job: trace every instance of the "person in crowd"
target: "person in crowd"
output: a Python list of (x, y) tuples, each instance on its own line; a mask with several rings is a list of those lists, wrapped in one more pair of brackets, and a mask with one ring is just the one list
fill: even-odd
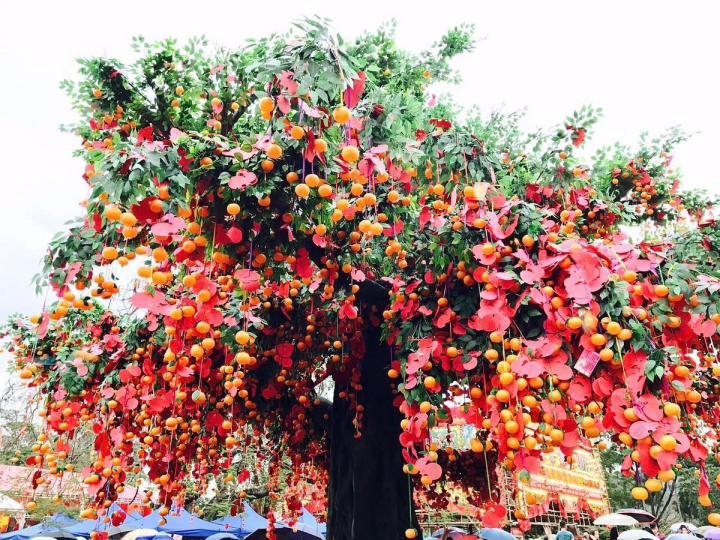
[(659, 529), (657, 523), (656, 523), (652, 525), (652, 534), (653, 534), (661, 540), (664, 540), (665, 536)]
[(679, 529), (679, 533), (682, 534), (690, 534), (690, 530), (689, 529), (686, 525), (682, 525)]
[(618, 540), (618, 535), (619, 535), (617, 527), (613, 526), (610, 530), (610, 540)]
[(560, 531), (556, 535), (555, 540), (575, 540), (574, 536), (571, 532), (567, 530), (567, 520), (561, 520), (559, 524)]

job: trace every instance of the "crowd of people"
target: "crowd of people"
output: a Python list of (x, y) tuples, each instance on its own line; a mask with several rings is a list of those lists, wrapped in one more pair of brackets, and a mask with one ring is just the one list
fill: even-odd
[[(565, 520), (561, 520), (559, 524), (559, 528), (558, 532), (555, 536), (555, 540), (600, 540), (601, 536), (599, 530), (587, 531), (579, 533), (576, 528), (574, 532), (568, 531), (568, 525)], [(661, 540), (667, 537), (659, 529), (657, 524), (647, 524), (642, 529)], [(610, 540), (617, 540), (619, 533), (617, 527), (610, 528)], [(689, 534), (692, 532), (683, 524), (678, 531), (679, 534)]]

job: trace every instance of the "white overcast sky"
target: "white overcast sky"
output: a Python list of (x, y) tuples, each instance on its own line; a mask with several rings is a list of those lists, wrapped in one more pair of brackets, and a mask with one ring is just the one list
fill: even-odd
[[(594, 135), (594, 143), (634, 142), (642, 131), (658, 133), (675, 124), (700, 133), (676, 151), (676, 162), (685, 172), (687, 185), (720, 191), (715, 160), (720, 143), (720, 62), (720, 1), (703, 1), (463, 1), (384, 0), (291, 2), (287, 1), (118, 0), (114, 2), (7, 0), (0, 2), (0, 175), (0, 321), (13, 312), (37, 313), (42, 303), (29, 285), (50, 238), (81, 210), (77, 203), (86, 196), (81, 163), (70, 156), (79, 140), (58, 131), (59, 124), (74, 120), (67, 97), (57, 88), (60, 80), (77, 76), (75, 58), (104, 55), (131, 61), (130, 38), (136, 34), (155, 39), (205, 34), (212, 42), (228, 46), (240, 46), (246, 38), (289, 29), (290, 21), (312, 13), (332, 18), (335, 29), (350, 38), (391, 18), (398, 19), (398, 45), (414, 50), (426, 48), (446, 30), (465, 21), (475, 23), (478, 35), (486, 37), (472, 53), (455, 62), (465, 82), (452, 90), (458, 102), (467, 106), (478, 103), (483, 110), (528, 108), (527, 127), (554, 125), (585, 103), (603, 107), (605, 114)], [(0, 364), (0, 384), (6, 376)]]

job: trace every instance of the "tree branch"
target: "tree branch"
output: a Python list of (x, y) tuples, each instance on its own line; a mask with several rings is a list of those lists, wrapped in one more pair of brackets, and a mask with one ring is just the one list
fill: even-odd
[[(664, 515), (673, 499), (673, 495), (676, 487), (677, 480), (673, 480), (672, 485), (670, 489), (670, 492), (661, 510), (656, 515), (659, 521), (660, 516)], [(667, 488), (667, 483), (663, 492), (663, 496)]]
[[(356, 294), (357, 299), (364, 303), (370, 304), (379, 307), (383, 307), (387, 305), (389, 301), (389, 290), (378, 282), (367, 279), (366, 280), (354, 283), (360, 288)], [(319, 267), (324, 266), (321, 260), (326, 250), (314, 244), (310, 238), (306, 238), (305, 245), (310, 259)], [(335, 287), (347, 287), (351, 284), (349, 274), (342, 273), (335, 283)]]
[(311, 409), (311, 416), (315, 424), (325, 431), (325, 433), (329, 435), (331, 431), (332, 405), (332, 401), (324, 398), (317, 398), (321, 402)]
[(257, 95), (253, 94), (248, 96), (246, 106), (239, 108), (226, 124), (222, 128), (222, 135), (227, 136), (232, 132), (234, 126), (240, 118), (247, 110), (257, 99)]

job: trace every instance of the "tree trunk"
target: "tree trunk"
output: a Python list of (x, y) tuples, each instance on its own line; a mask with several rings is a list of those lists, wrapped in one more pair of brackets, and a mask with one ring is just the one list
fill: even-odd
[(357, 439), (354, 423), (355, 411), (348, 409), (348, 401), (337, 395), (346, 388), (336, 382), (332, 411), (330, 480), (328, 490), (328, 540), (403, 540), (407, 528), (415, 528), (421, 538), (412, 498), (412, 492), (408, 477), (402, 470), (404, 462), (399, 441), (401, 414), (393, 404), (394, 397), (386, 371), (390, 363), (390, 348), (381, 340), (381, 329), (370, 325), (365, 332), (365, 355), (361, 362), (361, 377), (358, 403), (363, 405), (362, 436)]

